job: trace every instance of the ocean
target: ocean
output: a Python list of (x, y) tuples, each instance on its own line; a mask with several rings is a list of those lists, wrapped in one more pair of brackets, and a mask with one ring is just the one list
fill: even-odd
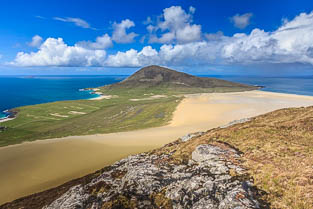
[(99, 76), (0, 76), (0, 118), (7, 115), (2, 111), (20, 106), (37, 104), (57, 101), (68, 100), (88, 99), (99, 96), (86, 91), (80, 91), (80, 89), (87, 88), (93, 88), (120, 81), (126, 78), (128, 76), (104, 76)]
[(265, 91), (266, 91), (282, 93), (305, 95), (313, 96), (313, 76), (308, 76), (286, 77), (250, 77), (244, 76), (246, 77), (240, 76), (214, 76), (217, 78), (223, 79), (236, 82), (253, 85), (258, 85), (263, 86), (265, 87), (260, 90)]
[[(79, 89), (88, 88), (88, 87), (93, 88), (121, 81), (128, 76), (119, 75), (113, 76), (97, 75), (99, 76), (0, 76), (0, 117), (4, 117), (7, 115), (2, 111), (20, 106), (37, 104), (56, 101), (69, 100), (87, 99), (98, 96), (86, 91), (79, 91)], [(266, 86), (261, 90), (266, 91), (305, 95), (309, 95), (313, 96), (313, 76), (299, 77), (264, 77), (230, 76), (203, 76), (206, 77), (212, 77), (253, 85), (257, 85)]]

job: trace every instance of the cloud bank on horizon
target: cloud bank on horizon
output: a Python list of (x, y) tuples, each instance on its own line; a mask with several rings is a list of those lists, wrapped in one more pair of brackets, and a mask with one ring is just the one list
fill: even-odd
[[(51, 37), (44, 40), (39, 35), (35, 35), (27, 45), (38, 48), (32, 52), (18, 52), (14, 60), (8, 63), (15, 66), (54, 66), (79, 67), (83, 66), (92, 67), (96, 66), (111, 67), (139, 67), (152, 64), (171, 66), (218, 65), (225, 65), (234, 64), (238, 65), (267, 64), (297, 64), (313, 65), (313, 12), (299, 14), (291, 20), (284, 19), (279, 27), (273, 31), (265, 31), (259, 28), (254, 28), (249, 34), (243, 33), (236, 33), (231, 36), (225, 36), (221, 30), (216, 33), (206, 33), (200, 24), (194, 23), (193, 16), (197, 9), (191, 6), (187, 11), (179, 6), (172, 6), (164, 9), (162, 14), (154, 18), (149, 17), (142, 23), (136, 23), (146, 25), (146, 34), (138, 34), (134, 32), (129, 32), (129, 28), (136, 29), (135, 21), (128, 19), (112, 23), (112, 35), (106, 33), (98, 37), (94, 41), (86, 40), (79, 41), (73, 45), (69, 45), (60, 37), (55, 38)], [(252, 12), (243, 14), (237, 14), (229, 18), (235, 27), (242, 29), (249, 25), (253, 16)], [(137, 42), (139, 38), (143, 45), (140, 50), (132, 48), (125, 51), (118, 51), (113, 54), (106, 51), (118, 44), (123, 44)], [(78, 18), (58, 18), (54, 20), (73, 23), (79, 27), (93, 29), (88, 22)]]

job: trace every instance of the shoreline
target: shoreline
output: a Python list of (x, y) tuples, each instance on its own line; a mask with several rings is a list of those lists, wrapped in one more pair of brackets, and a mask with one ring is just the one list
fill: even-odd
[(0, 177), (3, 181), (0, 184), (0, 204), (33, 193), (42, 191), (59, 185), (72, 179), (80, 177), (111, 164), (129, 155), (148, 151), (162, 146), (190, 133), (204, 131), (226, 125), (233, 121), (256, 116), (278, 109), (290, 107), (294, 107), (309, 106), (313, 105), (313, 97), (309, 96), (275, 93), (256, 90), (254, 91), (223, 93), (208, 93), (185, 95), (185, 97), (177, 107), (169, 124), (165, 126), (118, 133), (88, 135), (80, 136), (70, 136), (61, 138), (47, 139), (0, 147)]
[[(159, 127), (155, 127), (143, 129), (134, 130), (130, 131), (124, 131), (112, 133), (108, 133), (102, 134), (103, 133), (88, 135), (76, 135), (63, 137), (55, 138), (43, 139), (39, 139), (32, 141), (26, 141), (22, 142), (22, 143), (9, 145), (0, 147), (0, 152), (2, 148), (13, 147), (25, 144), (40, 143), (44, 143), (53, 142), (61, 140), (65, 140), (73, 138), (90, 137), (99, 137), (111, 134), (127, 133), (137, 131), (153, 129), (165, 127), (171, 125), (169, 124), (164, 126)], [(258, 93), (258, 92), (269, 95), (274, 95), (283, 97), (288, 98), (292, 97), (292, 98), (296, 97), (304, 99), (312, 99), (313, 101), (313, 96), (308, 95), (290, 94), (286, 93), (282, 93), (267, 91), (258, 90), (254, 90), (250, 91), (235, 92), (219, 93), (205, 93), (185, 94), (183, 99), (201, 96), (209, 96), (213, 94), (222, 94), (220, 95), (227, 94), (229, 95), (234, 94), (238, 94), (243, 93), (254, 92)], [(228, 122), (217, 127), (221, 127), (229, 125), (229, 123), (239, 120), (245, 119), (249, 119), (249, 117), (242, 117), (244, 118), (239, 118), (232, 121), (228, 121)], [(99, 96), (95, 98), (87, 99), (89, 100), (98, 100)], [(16, 112), (13, 119), (7, 118), (4, 119), (12, 120), (16, 118)], [(255, 115), (257, 116), (261, 115), (260, 113), (259, 115)], [(1, 122), (1, 117), (0, 119), (0, 124)], [(313, 102), (312, 105), (313, 107)], [(266, 113), (261, 113), (264, 114)], [(172, 122), (171, 120), (170, 123)]]
[(0, 119), (0, 123), (15, 119), (17, 116), (17, 111), (15, 111), (11, 109), (12, 110), (6, 110), (2, 112), (4, 113), (8, 116), (1, 118)]
[[(96, 92), (101, 89), (97, 88), (86, 88), (84, 89), (80, 89), (77, 91), (90, 91), (89, 94), (94, 95), (98, 95), (97, 97), (87, 98), (85, 99), (88, 100), (97, 100), (108, 99), (112, 98), (111, 95), (103, 95), (102, 92)], [(17, 117), (17, 113), (19, 112), (12, 110), (14, 109), (10, 109), (2, 111), (6, 116), (0, 118), (0, 123), (6, 122), (15, 119)], [(21, 107), (23, 106), (17, 106), (19, 107), (14, 107), (16, 108)], [(64, 101), (62, 100), (57, 100), (60, 101)], [(37, 105), (39, 104), (35, 104), (33, 105)], [(53, 101), (56, 102), (58, 101)], [(80, 100), (79, 98), (78, 100)], [(10, 114), (7, 114), (8, 113)]]
[(98, 95), (95, 97), (89, 98), (86, 100), (96, 100), (109, 99), (114, 98), (114, 94), (113, 96), (111, 95), (104, 95), (101, 91), (100, 93), (100, 89), (99, 87), (97, 88), (90, 88), (80, 89), (80, 91), (89, 91), (89, 94), (94, 95)]
[(79, 91), (86, 91), (91, 95), (97, 95), (97, 97), (87, 98), (85, 99), (88, 100), (99, 100), (97, 99), (103, 95), (103, 93), (98, 91), (100, 90), (99, 87), (95, 87), (97, 88), (87, 88), (79, 89)]
[[(101, 92), (99, 92), (99, 87), (95, 87), (97, 88), (85, 88), (77, 90), (79, 91), (90, 91), (89, 94), (93, 95), (97, 95), (97, 97), (87, 98), (85, 99), (88, 100), (100, 100), (107, 99), (116, 98), (116, 95), (105, 95)], [(253, 86), (260, 88), (256, 90), (241, 91), (244, 92), (248, 92), (257, 91), (273, 93), (277, 94), (288, 95), (306, 97), (313, 97), (313, 96), (309, 95), (299, 94), (289, 93), (281, 92), (277, 92), (265, 90), (261, 90), (266, 86), (259, 85), (255, 85)], [(14, 111), (12, 111), (10, 110), (12, 109), (3, 111), (3, 113), (7, 112), (11, 113), (5, 117), (0, 118), (0, 123), (6, 122), (12, 120), (16, 118), (18, 112)], [(184, 96), (189, 95), (210, 94), (213, 94), (211, 93), (197, 93), (195, 94), (187, 94)], [(237, 92), (227, 92), (230, 93), (239, 93)], [(65, 101), (63, 100), (58, 100), (56, 101), (53, 102), (61, 101)], [(23, 106), (19, 106), (15, 108), (22, 107)], [(35, 104), (33, 105), (37, 105), (39, 104)], [(45, 140), (49, 140), (51, 139), (47, 139)]]

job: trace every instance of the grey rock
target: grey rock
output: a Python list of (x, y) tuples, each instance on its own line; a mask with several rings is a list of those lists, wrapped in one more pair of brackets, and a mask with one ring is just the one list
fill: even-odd
[(226, 128), (233, 125), (241, 123), (247, 122), (251, 120), (250, 118), (243, 118), (241, 119), (232, 121), (225, 125), (219, 127), (222, 128)]
[[(259, 205), (251, 191), (252, 183), (247, 181), (240, 181), (230, 175), (230, 168), (240, 174), (244, 174), (245, 170), (232, 161), (240, 159), (240, 154), (235, 150), (230, 147), (224, 148), (214, 145), (198, 145), (192, 153), (191, 158), (187, 164), (183, 164), (177, 165), (170, 163), (172, 153), (158, 155), (146, 153), (130, 156), (115, 163), (107, 170), (87, 184), (83, 185), (74, 186), (64, 194), (49, 205), (44, 209), (60, 208), (64, 209), (81, 208), (91, 208), (96, 209), (101, 208), (106, 203), (110, 202), (116, 204), (128, 204), (135, 208), (158, 208), (156, 201), (153, 197), (157, 194), (161, 196), (164, 201), (169, 201), (172, 207), (178, 209), (192, 208), (197, 209), (214, 208), (212, 209), (247, 208), (259, 208)], [(119, 208), (127, 207), (124, 205), (118, 205)], [(119, 199), (122, 200), (118, 203), (115, 202)]]
[(188, 134), (184, 136), (183, 136), (180, 138), (182, 142), (184, 142), (188, 141), (194, 137), (196, 137), (200, 136), (204, 134), (204, 132), (197, 132), (195, 133)]
[(48, 206), (44, 207), (44, 209), (68, 209), (72, 209), (83, 208), (84, 204), (84, 202), (88, 199), (89, 195), (90, 194), (86, 194), (80, 184), (76, 186), (72, 187), (69, 191), (64, 194), (63, 195)]

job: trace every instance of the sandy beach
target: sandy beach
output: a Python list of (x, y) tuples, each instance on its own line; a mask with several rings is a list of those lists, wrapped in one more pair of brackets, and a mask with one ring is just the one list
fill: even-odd
[(13, 118), (0, 118), (0, 123), (4, 122), (15, 119)]
[(201, 94), (189, 95), (180, 103), (174, 113), (172, 121), (166, 126), (135, 131), (84, 136), (74, 136), (57, 139), (53, 139), (31, 142), (0, 148), (0, 204), (32, 193), (41, 191), (61, 184), (71, 179), (82, 176), (101, 168), (131, 154), (147, 151), (161, 146), (191, 132), (203, 131), (224, 125), (234, 120), (255, 116), (278, 109), (289, 107), (297, 107), (313, 105), (313, 97), (288, 94), (275, 93), (259, 91), (250, 91), (248, 92)]

